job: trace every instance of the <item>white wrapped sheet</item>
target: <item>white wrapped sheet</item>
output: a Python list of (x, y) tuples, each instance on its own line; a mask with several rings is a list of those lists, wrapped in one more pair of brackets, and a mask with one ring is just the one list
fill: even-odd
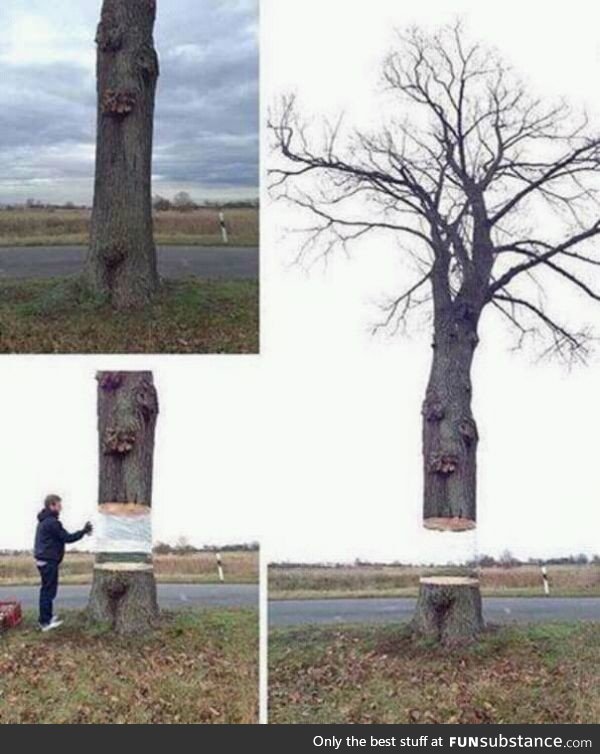
[(151, 512), (149, 508), (144, 514), (138, 512), (134, 515), (117, 515), (113, 513), (107, 513), (100, 511), (97, 516), (95, 530), (95, 551), (102, 553), (135, 553), (152, 554), (152, 539)]

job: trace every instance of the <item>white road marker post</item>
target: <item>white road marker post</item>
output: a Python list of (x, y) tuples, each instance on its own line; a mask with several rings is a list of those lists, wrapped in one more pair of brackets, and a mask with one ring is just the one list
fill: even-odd
[(228, 232), (225, 220), (225, 216), (223, 211), (219, 211), (219, 222), (221, 230), (223, 244), (228, 245)]
[(218, 572), (219, 581), (222, 583), (225, 581), (224, 577), (224, 573), (222, 565), (222, 561), (220, 553), (216, 553), (217, 568)]
[(549, 580), (548, 577), (547, 570), (546, 566), (542, 566), (541, 569), (545, 596), (549, 596), (550, 592)]

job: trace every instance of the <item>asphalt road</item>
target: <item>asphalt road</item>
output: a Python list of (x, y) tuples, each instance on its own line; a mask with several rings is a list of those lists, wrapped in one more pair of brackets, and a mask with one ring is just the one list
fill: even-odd
[[(364, 623), (387, 623), (410, 620), (415, 606), (415, 599), (403, 598), (367, 598), (363, 599), (291, 600), (275, 600), (269, 603), (269, 624), (274, 627), (308, 624)], [(600, 598), (484, 598), (484, 619), (491, 623), (518, 623), (592, 620), (600, 622)]]
[[(160, 607), (168, 609), (180, 609), (198, 607), (258, 607), (258, 586), (251, 584), (158, 584), (158, 595)], [(90, 586), (65, 585), (60, 587), (55, 605), (57, 611), (64, 609), (78, 609), (86, 607)], [(38, 595), (38, 588), (33, 586), (18, 586), (14, 587), (0, 587), (0, 600), (18, 599), (22, 604), (24, 609), (32, 609), (37, 607)]]
[[(254, 247), (211, 247), (189, 246), (168, 246), (158, 248), (159, 273), (165, 278), (183, 278), (191, 275), (200, 277), (218, 279), (258, 279), (258, 249)], [(68, 246), (53, 246), (49, 247), (8, 247), (0, 248), (0, 278), (43, 278), (73, 275), (80, 271), (87, 254), (86, 247)]]

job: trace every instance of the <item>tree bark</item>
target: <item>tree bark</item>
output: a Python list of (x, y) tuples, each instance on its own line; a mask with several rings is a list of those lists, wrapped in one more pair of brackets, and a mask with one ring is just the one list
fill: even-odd
[(482, 605), (479, 582), (475, 574), (464, 573), (460, 576), (446, 576), (438, 574), (421, 579), (418, 601), (413, 618), (413, 628), (419, 635), (448, 646), (455, 645), (475, 640), (483, 629)]
[[(158, 402), (151, 372), (101, 372), (97, 375), (99, 458), (99, 488), (98, 497), (101, 516), (108, 512), (118, 521), (127, 516), (142, 517), (149, 515), (152, 501), (152, 482), (155, 427), (158, 413)], [(158, 607), (151, 552), (128, 552), (128, 545), (117, 545), (108, 552), (97, 552), (94, 573), (88, 609), (91, 620), (109, 625), (119, 633), (142, 633), (152, 628), (158, 617)]]
[(107, 297), (118, 308), (138, 307), (149, 303), (159, 284), (153, 229), (151, 186), (154, 104), (159, 67), (153, 39), (153, 30), (156, 12), (156, 0), (104, 0), (96, 38), (97, 50), (97, 125), (96, 168), (90, 246), (86, 272), (92, 287), (97, 294)]
[(422, 410), (424, 481), (423, 516), (425, 528), (456, 531), (474, 528), (476, 521), (476, 455), (478, 440), (478, 432), (472, 411), (471, 369), (477, 342), (477, 321), (474, 315), (454, 312), (436, 325), (434, 338), (432, 367)]

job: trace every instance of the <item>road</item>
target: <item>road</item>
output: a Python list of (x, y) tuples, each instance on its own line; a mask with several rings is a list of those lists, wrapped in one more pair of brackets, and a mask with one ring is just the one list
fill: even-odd
[[(167, 609), (180, 609), (196, 607), (258, 607), (258, 586), (251, 584), (158, 584), (158, 595), (160, 607)], [(58, 611), (66, 609), (78, 609), (86, 607), (90, 586), (65, 585), (60, 587), (55, 605)], [(0, 600), (18, 599), (25, 609), (37, 608), (38, 588), (33, 586), (16, 586), (14, 587), (0, 587)]]
[[(212, 247), (190, 246), (167, 246), (158, 248), (158, 262), (160, 275), (167, 278), (183, 278), (191, 275), (205, 278), (232, 279), (258, 279), (258, 249), (254, 247)], [(0, 248), (0, 278), (43, 278), (73, 275), (80, 271), (87, 253), (86, 247), (70, 246), (52, 246), (48, 247), (8, 247)]]
[[(403, 598), (367, 598), (363, 599), (291, 600), (275, 600), (269, 603), (269, 624), (274, 627), (308, 624), (364, 623), (387, 623), (410, 620), (415, 606), (415, 599)], [(592, 620), (600, 622), (600, 598), (484, 598), (484, 618), (491, 623), (516, 623)]]

